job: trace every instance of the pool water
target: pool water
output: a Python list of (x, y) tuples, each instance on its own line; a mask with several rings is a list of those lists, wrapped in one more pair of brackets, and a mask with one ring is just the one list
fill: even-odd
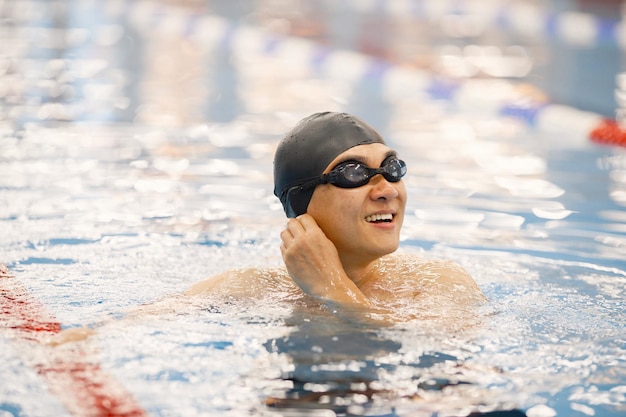
[[(263, 1), (253, 8), (240, 2), (171, 4), (167, 2), (0, 2), (3, 38), (0, 87), (4, 94), (0, 113), (0, 260), (64, 328), (106, 323), (88, 340), (89, 358), (119, 381), (150, 416), (360, 416), (452, 416), (515, 410), (531, 417), (623, 415), (626, 411), (626, 149), (590, 143), (584, 129), (595, 113), (605, 113), (612, 97), (578, 112), (572, 99), (559, 123), (504, 117), (495, 98), (530, 91), (540, 103), (545, 97), (528, 85), (540, 77), (544, 53), (537, 40), (527, 38), (516, 71), (531, 63), (537, 72), (457, 78), (447, 86), (465, 85), (465, 96), (452, 98), (424, 65), (450, 70), (450, 57), (438, 46), (492, 45), (493, 33), (451, 37), (448, 26), (418, 19), (412, 26), (397, 16), (378, 16), (366, 10), (302, 9)], [(169, 298), (201, 279), (233, 267), (281, 265), (279, 235), (286, 222), (279, 201), (272, 195), (272, 157), (278, 140), (298, 119), (318, 110), (353, 111), (376, 126), (410, 166), (405, 181), (409, 196), (400, 252), (457, 261), (469, 271), (490, 301), (471, 316), (445, 320), (417, 320), (382, 329), (344, 321), (322, 308), (293, 304), (277, 296), (243, 302), (207, 297), (192, 304), (177, 302), (174, 309), (133, 319), (126, 316), (139, 305)], [(0, 416), (70, 416), (62, 395), (55, 392), (29, 363), (51, 350), (0, 332)], [(386, 28), (398, 37), (381, 46), (369, 35), (372, 28)], [(419, 65), (400, 65), (400, 51), (411, 50)], [(427, 31), (434, 46), (411, 43), (411, 36)], [(344, 55), (319, 47), (330, 43), (358, 51)], [(602, 42), (594, 47), (601, 56), (613, 47)], [(287, 29), (306, 38), (280, 38)], [(493, 64), (511, 71), (510, 59)], [(351, 16), (361, 25), (340, 25)], [(323, 37), (320, 21), (330, 28)]]

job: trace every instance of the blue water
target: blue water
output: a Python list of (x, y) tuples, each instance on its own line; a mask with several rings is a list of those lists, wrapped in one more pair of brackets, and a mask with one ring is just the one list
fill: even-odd
[[(130, 390), (150, 415), (421, 416), (468, 415), (471, 411), (519, 410), (531, 417), (570, 416), (618, 416), (626, 412), (626, 209), (626, 149), (589, 143), (577, 109), (611, 117), (620, 49), (603, 34), (584, 46), (568, 43), (553, 26), (558, 12), (572, 11), (568, 2), (550, 2), (539, 10), (546, 17), (543, 38), (514, 29), (505, 12), (510, 2), (490, 2), (501, 14), (478, 32), (458, 34), (475, 26), (450, 26), (463, 11), (448, 3), (412, 2), (415, 14), (403, 16), (362, 3), (333, 6), (235, 2), (190, 3), (186, 8), (168, 3), (121, 1), (1, 2), (0, 106), (0, 259), (66, 328), (110, 320), (92, 339), (101, 365)], [(374, 124), (410, 165), (406, 181), (409, 197), (400, 251), (458, 262), (470, 272), (491, 302), (477, 316), (453, 322), (419, 321), (381, 330), (343, 322), (322, 311), (307, 310), (276, 297), (237, 303), (208, 298), (190, 306), (179, 302), (174, 310), (134, 320), (118, 320), (135, 307), (176, 294), (200, 279), (237, 266), (280, 266), (279, 235), (286, 221), (272, 190), (271, 163), (276, 142), (299, 118), (321, 109), (351, 111)], [(31, 416), (70, 415), (33, 369), (24, 366), (24, 347), (0, 334), (0, 415)], [(503, 117), (496, 96), (525, 91), (573, 109), (560, 124)], [(481, 63), (482, 72), (466, 77), (473, 59), (458, 60), (467, 45), (496, 47), (509, 58)], [(596, 18), (608, 19), (616, 13), (596, 9)], [(330, 47), (347, 48), (358, 53), (342, 55)]]

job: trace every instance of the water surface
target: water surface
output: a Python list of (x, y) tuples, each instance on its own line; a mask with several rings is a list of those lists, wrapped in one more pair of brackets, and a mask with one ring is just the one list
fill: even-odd
[[(550, 131), (493, 112), (493, 103), (478, 94), (469, 105), (418, 89), (427, 74), (417, 67), (408, 79), (412, 89), (390, 82), (389, 60), (362, 73), (353, 67), (315, 67), (315, 44), (295, 42), (288, 53), (271, 53), (271, 43), (254, 44), (261, 23), (285, 21), (268, 19), (271, 7), (237, 19), (254, 26), (230, 25), (228, 10), (212, 15), (203, 6), (189, 9), (161, 4), (117, 1), (109, 4), (58, 2), (54, 12), (3, 2), (3, 35), (12, 42), (5, 44), (1, 80), (4, 93), (0, 121), (0, 249), (2, 261), (64, 326), (71, 327), (122, 317), (129, 309), (180, 292), (198, 280), (235, 266), (280, 266), (279, 235), (285, 222), (279, 202), (272, 194), (271, 162), (276, 141), (301, 117), (322, 109), (354, 112), (371, 121), (410, 166), (406, 181), (409, 197), (401, 250), (428, 258), (453, 259), (468, 270), (491, 301), (473, 317), (452, 322), (415, 321), (382, 330), (344, 322), (323, 309), (303, 309), (278, 300), (237, 303), (213, 300), (139, 320), (111, 322), (90, 339), (102, 367), (123, 383), (151, 416), (325, 415), (431, 416), (518, 409), (530, 416), (618, 416), (626, 411), (624, 287), (626, 283), (626, 153), (624, 149), (590, 144), (574, 120)], [(0, 335), (2, 354), (0, 408), (7, 415), (31, 416), (70, 415), (35, 372), (24, 365), (23, 346)], [(520, 79), (487, 77), (461, 81), (476, 84), (478, 90), (518, 92)], [(351, 55), (347, 62), (357, 67), (365, 55)], [(379, 24), (401, 26), (396, 19), (381, 20)], [(471, 40), (488, 44), (488, 35)], [(442, 58), (431, 50), (429, 60)]]

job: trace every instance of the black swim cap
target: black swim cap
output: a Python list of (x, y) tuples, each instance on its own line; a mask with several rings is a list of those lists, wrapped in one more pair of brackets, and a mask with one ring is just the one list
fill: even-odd
[(276, 151), (274, 161), (274, 194), (279, 198), (288, 217), (295, 217), (305, 213), (315, 188), (304, 189), (300, 186), (308, 180), (319, 176), (338, 155), (355, 146), (376, 143), (386, 144), (381, 136), (369, 124), (350, 114), (330, 112), (323, 112), (314, 114), (303, 119), (290, 131), (283, 138)]

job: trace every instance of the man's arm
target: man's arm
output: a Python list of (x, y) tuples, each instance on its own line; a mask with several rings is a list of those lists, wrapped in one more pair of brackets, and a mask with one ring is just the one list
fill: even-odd
[(373, 304), (347, 275), (340, 261), (336, 246), (328, 239), (311, 215), (305, 214), (294, 219), (290, 219), (285, 230), (281, 234), (281, 253), (290, 276), (304, 293), (322, 300), (348, 307), (357, 307), (374, 308)]

